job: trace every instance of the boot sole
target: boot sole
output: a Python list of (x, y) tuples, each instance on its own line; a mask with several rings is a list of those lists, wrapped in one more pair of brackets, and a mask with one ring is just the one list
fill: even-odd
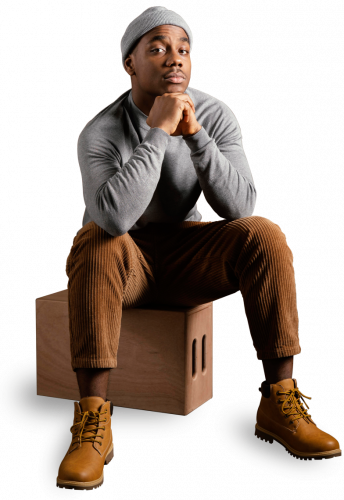
[(289, 454), (299, 459), (308, 460), (314, 459), (317, 460), (326, 459), (341, 456), (341, 450), (339, 449), (332, 450), (321, 452), (315, 452), (311, 453), (303, 452), (298, 451), (289, 446), (284, 440), (275, 434), (268, 431), (256, 424), (255, 427), (255, 436), (272, 444), (274, 440), (283, 446)]
[[(56, 486), (60, 488), (80, 490), (91, 490), (100, 487), (103, 483), (104, 476), (102, 471), (101, 477), (95, 480), (87, 482), (72, 481), (70, 480), (64, 480), (57, 478), (57, 482)], [(112, 459), (114, 455), (113, 444), (112, 442), (111, 448), (105, 459), (104, 465), (107, 465)]]

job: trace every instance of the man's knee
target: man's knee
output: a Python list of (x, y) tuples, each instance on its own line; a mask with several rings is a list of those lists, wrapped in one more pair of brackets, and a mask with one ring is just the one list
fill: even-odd
[(287, 245), (286, 235), (281, 229), (279, 225), (271, 220), (265, 217), (259, 216), (252, 216), (248, 218), (249, 220), (250, 230), (254, 233), (255, 237), (264, 244), (264, 243), (270, 247), (275, 244), (281, 245)]

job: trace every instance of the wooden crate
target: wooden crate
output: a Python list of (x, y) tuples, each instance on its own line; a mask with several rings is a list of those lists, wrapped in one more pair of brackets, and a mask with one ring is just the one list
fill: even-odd
[[(107, 397), (116, 406), (175, 414), (186, 415), (213, 397), (213, 303), (209, 302), (200, 306), (188, 308), (149, 305), (123, 310), (119, 343), (117, 367), (110, 371)], [(68, 289), (41, 297), (36, 299), (37, 378), (37, 395), (76, 400), (80, 398), (76, 375), (71, 366), (68, 308)]]

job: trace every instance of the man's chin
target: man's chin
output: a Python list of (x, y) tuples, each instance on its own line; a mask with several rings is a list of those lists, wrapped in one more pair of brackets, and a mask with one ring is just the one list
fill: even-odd
[(165, 92), (168, 93), (180, 92), (184, 93), (187, 87), (187, 85), (185, 85), (185, 81), (178, 83), (174, 83), (167, 80), (164, 81), (164, 85), (168, 90)]

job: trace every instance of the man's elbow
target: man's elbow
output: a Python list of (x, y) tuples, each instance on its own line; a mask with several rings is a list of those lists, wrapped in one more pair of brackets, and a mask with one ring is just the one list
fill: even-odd
[(231, 219), (229, 220), (234, 220), (246, 217), (252, 216), (255, 208), (257, 198), (257, 194), (256, 190), (254, 186), (250, 184), (250, 189), (245, 199), (238, 203), (235, 209), (231, 205), (231, 210), (229, 216), (225, 217)]
[(124, 231), (117, 225), (111, 222), (105, 221), (101, 218), (93, 218), (94, 222), (105, 231), (113, 237), (122, 236), (127, 231)]

